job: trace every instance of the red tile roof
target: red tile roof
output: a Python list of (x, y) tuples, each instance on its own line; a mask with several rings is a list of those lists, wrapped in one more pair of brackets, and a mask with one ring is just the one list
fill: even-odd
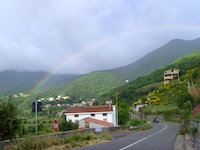
[(84, 106), (82, 107), (71, 107), (67, 109), (66, 113), (76, 113), (91, 112), (105, 112), (112, 111), (112, 107), (106, 106), (95, 106), (91, 107), (87, 106), (88, 107)]
[(109, 127), (113, 127), (113, 124), (108, 122), (96, 119), (88, 117), (86, 118), (83, 119), (83, 120), (97, 124), (98, 124)]

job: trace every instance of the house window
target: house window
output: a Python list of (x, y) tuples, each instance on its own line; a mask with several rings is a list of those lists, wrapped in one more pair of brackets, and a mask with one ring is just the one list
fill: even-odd
[(107, 113), (103, 113), (103, 116), (107, 116)]
[(76, 114), (75, 116), (74, 114), (74, 117), (78, 117), (80, 116)]
[(96, 114), (91, 114), (91, 117), (94, 117), (95, 115)]

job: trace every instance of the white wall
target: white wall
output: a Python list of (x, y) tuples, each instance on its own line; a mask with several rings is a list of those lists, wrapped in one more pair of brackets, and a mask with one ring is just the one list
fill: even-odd
[[(92, 112), (76, 113), (65, 113), (66, 117), (66, 119), (67, 121), (72, 120), (70, 121), (75, 122), (77, 119), (78, 121), (88, 117), (100, 120), (103, 120), (104, 118), (107, 119), (107, 122), (113, 123), (114, 126), (116, 126), (116, 110), (114, 105), (113, 107), (113, 111), (105, 112)], [(103, 116), (103, 113), (107, 113), (107, 116)], [(91, 116), (91, 114), (95, 114), (95, 116)], [(75, 115), (78, 115), (78, 117), (75, 117)]]

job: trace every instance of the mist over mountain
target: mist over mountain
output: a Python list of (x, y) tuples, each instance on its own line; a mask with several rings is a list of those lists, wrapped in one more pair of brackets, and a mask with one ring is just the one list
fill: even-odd
[[(0, 72), (0, 95), (5, 95), (20, 92), (30, 92), (36, 85), (38, 83), (45, 78), (48, 74), (47, 72), (41, 72), (43, 71), (37, 72), (29, 72), (31, 71), (20, 72), (12, 70), (7, 70), (9, 71), (4, 71)], [(53, 74), (43, 85), (42, 83), (41, 88), (45, 88), (54, 86), (62, 84), (66, 85), (78, 77), (78, 75), (67, 75)]]
[(200, 38), (196, 38), (198, 39), (191, 40), (187, 40), (175, 39), (170, 41), (166, 44), (157, 49), (150, 53), (145, 56), (139, 60), (126, 66), (110, 70), (108, 70), (108, 72), (120, 78), (120, 80), (124, 80), (128, 79), (132, 81), (133, 80), (137, 78), (139, 76), (143, 76), (146, 74), (151, 72), (156, 69), (160, 67), (165, 66), (169, 64), (177, 59), (182, 56), (184, 56), (184, 55), (197, 50), (200, 50)]
[[(117, 86), (124, 85), (127, 78), (130, 82), (140, 76), (143, 76), (163, 66), (165, 66), (171, 63), (180, 57), (193, 51), (200, 50), (200, 38), (192, 40), (184, 40), (178, 39), (172, 40), (167, 43), (161, 47), (148, 54), (141, 59), (135, 62), (123, 67), (117, 68), (110, 70), (93, 72), (88, 74), (79, 76), (80, 75), (69, 75), (61, 74), (63, 75), (58, 74), (52, 75), (45, 83), (41, 85), (41, 89), (49, 88), (47, 93), (52, 93), (48, 91), (54, 91), (54, 93), (66, 93), (75, 97), (79, 97), (87, 99), (97, 97), (103, 94), (108, 92)], [(26, 72), (8, 71), (0, 72), (0, 94), (8, 94), (25, 91), (30, 91), (38, 83), (46, 77), (49, 74), (45, 72)], [(44, 91), (42, 95), (45, 95), (45, 91)]]

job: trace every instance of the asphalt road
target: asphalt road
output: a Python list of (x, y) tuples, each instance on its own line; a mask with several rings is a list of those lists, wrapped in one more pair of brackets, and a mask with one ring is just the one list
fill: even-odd
[(173, 148), (176, 138), (176, 136), (178, 132), (179, 126), (175, 124), (163, 123), (159, 123), (157, 124), (153, 124), (153, 126), (151, 129), (143, 131), (133, 131), (126, 133), (118, 133), (111, 135), (113, 136), (113, 140), (109, 142), (102, 143), (89, 146), (80, 148), (79, 150), (173, 150)]

